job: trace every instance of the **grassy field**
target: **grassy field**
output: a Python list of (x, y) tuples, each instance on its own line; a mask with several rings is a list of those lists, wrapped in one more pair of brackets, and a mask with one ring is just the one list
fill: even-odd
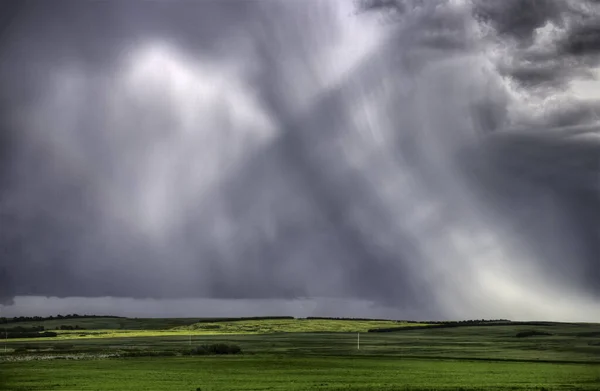
[[(366, 332), (370, 329), (377, 328), (411, 326), (415, 327), (414, 323), (391, 321), (367, 320), (285, 319), (237, 320), (210, 321), (206, 319), (190, 318), (168, 319), (138, 319), (116, 318), (92, 318), (84, 319), (55, 320), (34, 322), (21, 322), (13, 324), (25, 327), (41, 326), (58, 333), (57, 337), (36, 339), (36, 341), (53, 340), (63, 340), (99, 338), (118, 338), (180, 336), (201, 335), (241, 334), (245, 335), (256, 334), (287, 333), (342, 332)], [(55, 330), (62, 325), (82, 327), (84, 330)], [(30, 341), (28, 338), (14, 341)], [(425, 323), (418, 326), (426, 326)]]
[[(470, 326), (442, 329), (424, 328), (383, 333), (365, 333), (368, 328), (398, 326), (396, 322), (374, 321), (279, 319), (212, 322), (181, 320), (126, 320), (132, 329), (83, 330), (94, 334), (93, 338), (77, 335), (80, 331), (62, 332), (59, 339), (7, 340), (5, 353), (0, 354), (0, 371), (7, 377), (4, 389), (19, 390), (286, 390), (576, 390), (600, 391), (600, 324), (573, 324)], [(237, 343), (244, 352), (239, 356), (186, 356), (190, 347), (215, 342)], [(144, 330), (138, 327), (143, 322), (166, 325), (164, 329)], [(533, 330), (549, 334), (522, 338), (515, 337), (520, 332)], [(158, 354), (162, 357), (121, 357), (128, 354)], [(96, 326), (104, 325), (105, 320), (94, 319)], [(356, 331), (361, 331), (359, 350)], [(60, 360), (50, 358), (73, 358)]]
[(495, 363), (454, 361), (436, 361), (382, 357), (301, 357), (246, 356), (240, 357), (185, 357), (114, 359), (90, 361), (38, 361), (26, 365), (6, 364), (4, 369), (10, 371), (9, 386), (16, 390), (221, 390), (401, 390), (455, 390), (461, 387), (466, 390), (539, 390), (543, 387), (552, 390), (598, 390), (600, 385), (598, 375), (591, 367), (579, 365), (532, 363), (527, 364), (504, 362)]
[(162, 330), (169, 329), (174, 327), (190, 325), (205, 320), (202, 318), (128, 318), (106, 317), (95, 317), (91, 318), (78, 318), (58, 319), (28, 322), (21, 322), (6, 324), (6, 327), (20, 326), (25, 327), (42, 326), (48, 330), (53, 330), (58, 328), (63, 325), (72, 326), (78, 326), (86, 329), (97, 330)]

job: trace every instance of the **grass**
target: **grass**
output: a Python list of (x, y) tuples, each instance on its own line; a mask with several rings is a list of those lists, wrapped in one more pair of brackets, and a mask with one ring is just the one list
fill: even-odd
[(272, 319), (274, 320), (255, 321), (249, 320), (203, 323), (196, 323), (191, 325), (175, 328), (179, 330), (206, 331), (218, 333), (249, 334), (260, 334), (286, 332), (302, 333), (311, 332), (366, 332), (370, 329), (380, 327), (385, 327), (416, 326), (412, 323), (389, 321), (381, 321), (375, 320), (371, 321), (357, 320), (339, 320), (317, 319)]
[(297, 357), (249, 356), (245, 357), (185, 357), (118, 359), (91, 361), (38, 361), (26, 365), (5, 364), (3, 369), (10, 372), (10, 385), (14, 391), (31, 390), (197, 390), (343, 390), (455, 390), (461, 387), (466, 390), (539, 390), (543, 387), (554, 390), (598, 390), (598, 374), (586, 366), (534, 363), (527, 365), (516, 363), (494, 363), (400, 359), (385, 357), (368, 358), (332, 357)]
[[(543, 325), (468, 326), (443, 329), (408, 329), (385, 333), (365, 333), (375, 323), (382, 327), (390, 327), (385, 321), (376, 321), (271, 319), (211, 322), (205, 320), (172, 326), (180, 321), (162, 320), (170, 328), (150, 330), (84, 330), (92, 336), (81, 336), (79, 331), (61, 332), (59, 339), (35, 340), (7, 340), (8, 353), (0, 356), (0, 372), (8, 376), (6, 387), (13, 390), (229, 390), (243, 389), (264, 390), (508, 390), (600, 390), (600, 325), (550, 323)], [(214, 343), (231, 343), (239, 345), (244, 353), (240, 356), (185, 356), (191, 347)], [(163, 357), (100, 358), (109, 355), (144, 356), (155, 354)], [(68, 358), (85, 358), (80, 360), (35, 360), (50, 356)], [(361, 346), (358, 351), (356, 333), (359, 329)], [(11, 353), (13, 349), (28, 350), (20, 353)], [(139, 319), (129, 324), (140, 325)], [(519, 332), (528, 336), (519, 338)]]
[[(332, 332), (366, 332), (371, 328), (383, 327), (416, 326), (412, 323), (391, 321), (383, 321), (304, 319), (229, 320), (209, 322), (205, 319), (192, 318), (168, 319), (137, 319), (92, 318), (88, 319), (71, 319), (67, 322), (59, 320), (17, 323), (25, 327), (31, 327), (41, 325), (58, 333), (57, 337), (36, 339), (36, 341), (53, 340), (100, 338), (152, 337), (202, 335), (239, 334), (247, 335), (252, 334), (291, 333)], [(78, 325), (86, 330), (53, 330), (62, 325)], [(15, 341), (26, 341), (29, 339), (15, 339)]]

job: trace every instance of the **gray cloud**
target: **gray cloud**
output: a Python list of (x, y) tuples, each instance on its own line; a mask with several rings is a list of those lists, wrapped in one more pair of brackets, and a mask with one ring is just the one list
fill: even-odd
[(486, 23), (490, 23), (496, 30), (499, 34), (513, 37), (525, 44), (529, 44), (533, 37), (534, 31), (549, 22), (558, 23), (562, 22), (566, 12), (569, 8), (567, 2), (560, 2), (552, 0), (543, 0), (539, 1), (525, 0), (510, 0), (500, 3), (489, 0), (474, 1), (475, 6), (474, 9), (476, 16)]
[[(597, 61), (593, 24), (597, 5), (555, 1), (480, 1), (458, 4), (442, 1), (376, 2), (378, 12), (393, 4), (397, 12), (382, 25), (368, 13), (351, 16), (352, 3), (319, 1), (312, 6), (283, 2), (81, 2), (29, 3), (10, 26), (0, 67), (1, 122), (0, 229), (0, 296), (119, 297), (150, 298), (289, 299), (313, 297), (365, 300), (388, 308), (382, 311), (443, 316), (548, 316), (551, 308), (572, 317), (590, 310), (599, 294), (599, 155), (596, 100), (575, 98), (568, 90), (571, 81), (592, 78)], [(557, 309), (549, 304), (566, 295), (572, 298)]]
[(495, 6), (489, 1), (476, 2), (475, 12), (500, 35), (501, 39), (508, 40), (505, 45), (514, 45), (518, 49), (509, 54), (503, 67), (504, 73), (528, 87), (549, 85), (554, 86), (562, 86), (574, 77), (585, 77), (590, 67), (598, 64), (597, 50), (594, 49), (594, 38), (599, 10), (598, 4), (591, 1), (562, 1), (546, 0), (542, 1), (512, 0)]

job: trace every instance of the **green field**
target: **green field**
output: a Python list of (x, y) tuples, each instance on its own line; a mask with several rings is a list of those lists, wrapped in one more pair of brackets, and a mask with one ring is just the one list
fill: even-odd
[[(366, 333), (367, 329), (415, 325), (388, 321), (277, 319), (268, 320), (212, 321), (193, 319), (97, 319), (87, 319), (68, 319), (89, 330), (60, 332), (59, 337), (29, 340), (6, 340), (6, 353), (0, 354), (0, 372), (6, 376), (4, 388), (14, 390), (352, 390), (600, 390), (600, 324), (484, 325), (437, 329), (423, 328), (382, 333)], [(217, 341), (240, 345), (244, 354), (232, 356), (188, 356), (191, 347)], [(516, 333), (532, 330), (549, 334), (518, 338)], [(360, 331), (360, 350), (357, 345), (357, 331)]]

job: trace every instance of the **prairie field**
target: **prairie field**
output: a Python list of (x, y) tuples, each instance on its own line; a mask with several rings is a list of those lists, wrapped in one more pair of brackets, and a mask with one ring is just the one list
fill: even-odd
[[(277, 318), (273, 319), (114, 319), (97, 318), (67, 320), (18, 323), (30, 327), (44, 323), (46, 329), (71, 324), (86, 330), (58, 330), (55, 338), (5, 339), (0, 359), (0, 372), (4, 377), (3, 389), (19, 391), (34, 390), (349, 390), (600, 390), (600, 324), (532, 323), (484, 324), (445, 328), (397, 321)], [(194, 347), (228, 343), (241, 348), (241, 354), (194, 354)], [(372, 332), (380, 328), (389, 332)]]

